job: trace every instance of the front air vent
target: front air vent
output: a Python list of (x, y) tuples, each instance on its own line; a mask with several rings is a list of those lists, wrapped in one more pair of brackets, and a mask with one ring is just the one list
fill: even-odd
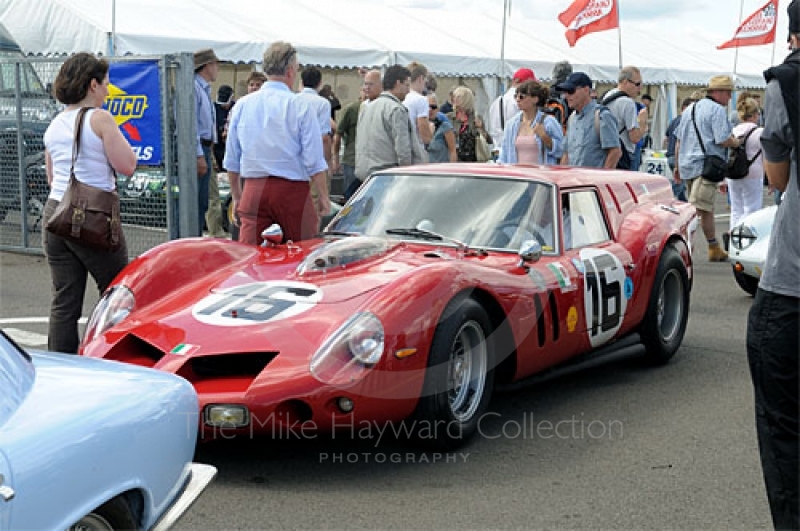
[(252, 353), (236, 353), (200, 356), (187, 360), (177, 373), (192, 383), (198, 393), (205, 392), (245, 392), (256, 378), (278, 354), (273, 352), (256, 352)]
[(105, 358), (131, 364), (147, 367), (154, 367), (166, 354), (160, 349), (132, 334), (128, 334), (112, 348)]
[(240, 353), (197, 357), (190, 359), (191, 371), (200, 378), (219, 378), (241, 376), (257, 376), (276, 355), (276, 353), (269, 353), (259, 352), (257, 353)]

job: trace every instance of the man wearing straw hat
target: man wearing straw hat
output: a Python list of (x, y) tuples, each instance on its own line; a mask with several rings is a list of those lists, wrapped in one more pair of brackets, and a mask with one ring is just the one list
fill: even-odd
[(702, 177), (705, 155), (716, 155), (727, 161), (727, 148), (737, 148), (740, 142), (732, 133), (732, 127), (728, 119), (726, 108), (731, 98), (734, 85), (732, 78), (726, 74), (712, 77), (706, 90), (707, 96), (692, 104), (683, 112), (676, 136), (674, 179), (676, 183), (686, 182), (689, 196), (689, 202), (695, 206), (700, 216), (701, 226), (708, 243), (708, 259), (712, 262), (726, 262), (729, 256), (722, 248), (716, 238), (714, 212), (714, 203), (719, 183), (715, 183)]
[[(196, 104), (197, 134), (198, 208), (199, 224), (197, 237), (202, 235), (206, 214), (209, 206), (210, 186), (216, 191), (216, 217), (210, 215), (209, 232), (213, 235), (222, 232), (221, 225), (221, 213), (219, 205), (219, 195), (213, 161), (213, 147), (217, 140), (217, 132), (215, 120), (215, 111), (211, 91), (211, 83), (215, 81), (219, 72), (218, 59), (213, 49), (202, 49), (194, 52), (194, 68), (195, 76), (194, 89)], [(213, 222), (215, 218), (219, 218), (215, 227)]]

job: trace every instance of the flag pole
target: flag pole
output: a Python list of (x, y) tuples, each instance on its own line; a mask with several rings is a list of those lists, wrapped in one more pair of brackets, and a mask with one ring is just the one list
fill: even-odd
[(620, 17), (620, 5), (619, 7), (620, 0), (616, 0), (617, 2), (617, 19), (618, 41), (619, 69), (623, 69), (623, 63), (622, 42), (621, 30)]
[[(738, 55), (739, 47), (738, 42), (735, 48), (734, 63), (733, 68), (734, 82), (735, 84), (735, 79), (737, 72)], [(741, 26), (743, 14), (743, 8), (744, 0), (741, 0), (740, 5), (740, 13), (738, 22), (737, 27)], [(734, 102), (735, 104), (735, 99)]]

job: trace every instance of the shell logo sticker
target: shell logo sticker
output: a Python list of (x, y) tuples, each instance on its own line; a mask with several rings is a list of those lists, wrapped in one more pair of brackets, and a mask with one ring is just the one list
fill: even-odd
[(628, 299), (624, 295), (623, 291), (626, 279), (623, 265), (617, 256), (605, 250), (589, 248), (581, 250), (580, 257), (585, 266), (584, 299), (584, 309), (590, 342), (593, 347), (601, 345), (613, 338), (621, 326), (626, 309)]
[(192, 314), (195, 319), (206, 324), (220, 326), (251, 326), (284, 319), (298, 315), (311, 309), (322, 300), (322, 292), (317, 286), (307, 283), (288, 281), (267, 281), (246, 284), (212, 293), (197, 303), (192, 309)]
[(577, 309), (573, 306), (569, 308), (567, 316), (567, 329), (569, 333), (574, 332), (578, 319)]
[(634, 285), (633, 281), (630, 277), (626, 277), (624, 284), (624, 294), (626, 299), (632, 299), (634, 292)]

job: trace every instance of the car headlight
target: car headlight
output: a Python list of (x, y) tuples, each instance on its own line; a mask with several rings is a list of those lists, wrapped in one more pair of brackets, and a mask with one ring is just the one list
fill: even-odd
[(84, 343), (88, 343), (102, 334), (111, 327), (117, 324), (127, 317), (135, 307), (135, 299), (133, 294), (130, 289), (122, 285), (118, 285), (113, 287), (107, 291), (97, 304), (92, 314), (87, 326), (87, 330), (84, 339)]
[(370, 312), (362, 312), (353, 316), (331, 335), (313, 356), (310, 363), (310, 369), (313, 375), (320, 381), (333, 385), (346, 385), (354, 383), (364, 377), (381, 358), (384, 351), (384, 328), (379, 318)]
[(742, 251), (746, 249), (752, 245), (758, 237), (755, 229), (743, 224), (735, 227), (731, 230), (730, 237), (731, 245), (736, 249)]

